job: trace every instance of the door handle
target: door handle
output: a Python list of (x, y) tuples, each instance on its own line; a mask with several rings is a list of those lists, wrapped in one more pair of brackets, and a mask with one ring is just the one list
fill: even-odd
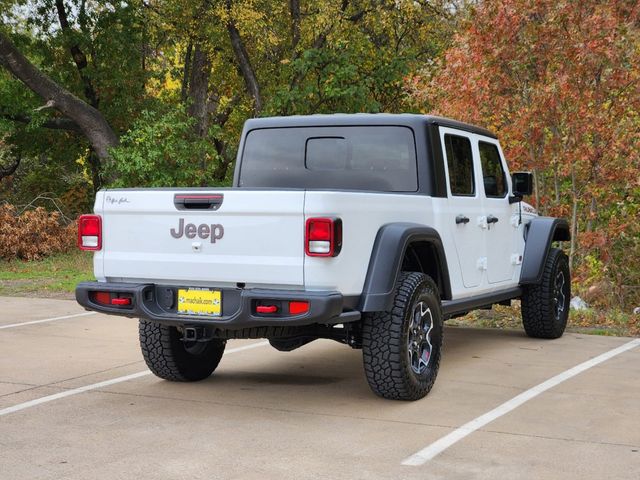
[(487, 222), (488, 224), (497, 223), (499, 220), (499, 218), (491, 214), (487, 216)]
[(466, 224), (470, 221), (469, 218), (462, 214), (460, 214), (456, 216), (455, 220), (456, 224)]

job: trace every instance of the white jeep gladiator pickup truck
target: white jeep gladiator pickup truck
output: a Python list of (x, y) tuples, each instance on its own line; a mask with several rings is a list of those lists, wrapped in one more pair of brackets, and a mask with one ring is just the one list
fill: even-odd
[(416, 400), (426, 395), (436, 379), (443, 345), (443, 320), (521, 298), (523, 323), (527, 335), (539, 338), (559, 338), (565, 329), (570, 297), (570, 278), (567, 256), (551, 242), (569, 240), (569, 227), (565, 220), (537, 216), (536, 211), (521, 200), (533, 189), (530, 173), (509, 174), (497, 137), (487, 130), (448, 119), (422, 115), (356, 114), (303, 116), (251, 119), (243, 127), (232, 188), (191, 188), (105, 189), (97, 194), (94, 214), (79, 218), (79, 248), (94, 251), (95, 282), (79, 283), (75, 297), (84, 308), (104, 313), (138, 318), (142, 353), (151, 371), (162, 379), (193, 382), (210, 376), (221, 360), (227, 339), (267, 338), (275, 349), (288, 352), (318, 338), (332, 339), (363, 350), (364, 371), (374, 393), (390, 399)]

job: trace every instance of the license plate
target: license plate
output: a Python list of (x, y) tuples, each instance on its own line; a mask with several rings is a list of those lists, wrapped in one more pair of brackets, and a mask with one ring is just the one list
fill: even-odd
[(190, 288), (188, 289), (178, 289), (178, 313), (192, 315), (221, 316), (222, 307), (221, 292), (217, 290), (199, 289)]

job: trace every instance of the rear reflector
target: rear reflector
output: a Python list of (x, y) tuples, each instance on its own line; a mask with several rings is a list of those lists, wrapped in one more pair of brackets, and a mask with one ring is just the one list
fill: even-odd
[(111, 305), (126, 306), (131, 305), (131, 298), (115, 298), (111, 299)]
[(309, 303), (306, 301), (290, 301), (289, 304), (289, 312), (291, 315), (295, 315), (299, 314), (306, 313), (309, 311)]
[(102, 232), (101, 217), (98, 215), (80, 215), (78, 222), (78, 245), (81, 250), (92, 251), (96, 251), (101, 249), (102, 238)]
[(309, 218), (306, 223), (305, 236), (305, 251), (308, 256), (329, 257), (336, 257), (340, 252), (342, 244), (342, 221), (338, 218)]
[(277, 306), (273, 305), (259, 305), (257, 306), (256, 307), (256, 313), (276, 313), (278, 309)]

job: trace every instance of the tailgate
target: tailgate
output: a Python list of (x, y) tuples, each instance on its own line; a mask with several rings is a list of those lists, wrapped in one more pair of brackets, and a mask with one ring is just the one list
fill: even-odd
[[(244, 283), (248, 285), (303, 286), (304, 238), (304, 191), (280, 191), (221, 189), (208, 192), (201, 190), (140, 189), (136, 190), (106, 190), (96, 200), (96, 212), (103, 217), (102, 275), (98, 275), (99, 264), (96, 265), (96, 275), (111, 281), (145, 281), (170, 284), (178, 282), (188, 285), (218, 285)], [(207, 195), (220, 199), (221, 203), (216, 210), (186, 209), (181, 205), (185, 197), (201, 197)]]

